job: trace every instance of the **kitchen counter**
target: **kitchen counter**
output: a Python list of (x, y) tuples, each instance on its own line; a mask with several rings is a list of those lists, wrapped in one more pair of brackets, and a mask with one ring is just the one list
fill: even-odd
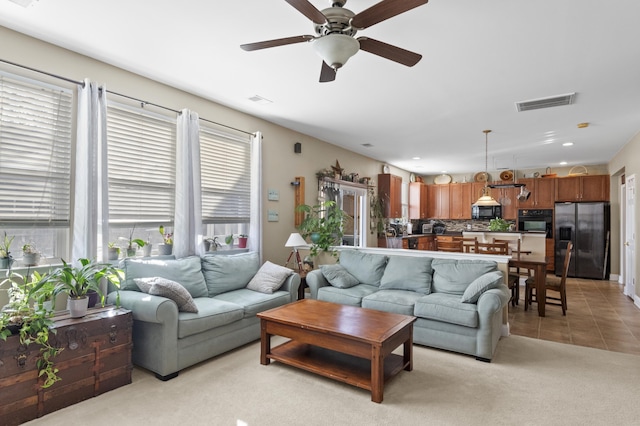
[(493, 242), (493, 238), (500, 239), (514, 239), (517, 237), (521, 242), (521, 251), (531, 251), (532, 255), (536, 255), (545, 256), (546, 233), (538, 233), (511, 231), (464, 231), (462, 236), (469, 237), (476, 237), (478, 241), (484, 243)]

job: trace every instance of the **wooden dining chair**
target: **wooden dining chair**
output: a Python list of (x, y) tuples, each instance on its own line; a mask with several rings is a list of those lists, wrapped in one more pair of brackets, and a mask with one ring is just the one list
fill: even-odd
[[(551, 290), (559, 293), (559, 297), (551, 296), (547, 293), (545, 303), (552, 305), (561, 306), (563, 315), (566, 315), (567, 306), (566, 287), (566, 282), (573, 245), (571, 241), (567, 245), (561, 277), (553, 276), (547, 276), (545, 284), (547, 292)], [(539, 303), (537, 299), (535, 277), (531, 277), (526, 280), (525, 295), (525, 311), (528, 307), (533, 302)]]
[[(520, 292), (520, 278), (523, 276), (530, 277), (531, 275), (530, 270), (522, 271), (519, 267), (513, 268), (509, 268), (507, 279), (507, 285), (511, 292), (511, 298), (510, 300), (513, 307), (519, 304)], [(509, 252), (513, 256), (519, 256), (521, 249), (521, 241), (519, 238), (509, 239), (500, 239), (494, 238), (492, 243), (507, 243)]]
[(463, 243), (463, 252), (468, 253), (474, 252), (473, 251), (475, 247), (475, 243), (477, 242), (477, 237), (470, 237), (454, 236), (452, 241), (462, 241)]
[(453, 252), (463, 252), (463, 241), (458, 241), (444, 240), (436, 238), (435, 240), (436, 246), (436, 251)]
[(476, 254), (482, 254), (505, 255), (508, 255), (508, 243), (481, 243), (476, 241), (474, 248)]

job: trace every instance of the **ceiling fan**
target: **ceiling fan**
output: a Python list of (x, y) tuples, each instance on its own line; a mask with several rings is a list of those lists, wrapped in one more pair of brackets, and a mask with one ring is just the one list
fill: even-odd
[(284, 0), (314, 23), (316, 35), (303, 35), (246, 44), (240, 46), (244, 51), (249, 51), (311, 41), (316, 52), (323, 60), (320, 76), (320, 82), (329, 82), (335, 80), (337, 70), (341, 67), (360, 49), (410, 67), (419, 62), (422, 55), (367, 37), (354, 37), (357, 32), (378, 23), (427, 3), (429, 0), (383, 0), (369, 8), (357, 14), (343, 7), (347, 0), (332, 0), (332, 6), (320, 11), (307, 0)]

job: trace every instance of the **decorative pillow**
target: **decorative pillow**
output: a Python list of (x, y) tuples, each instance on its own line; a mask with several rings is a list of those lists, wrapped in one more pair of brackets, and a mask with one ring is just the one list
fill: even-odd
[(387, 256), (376, 254), (365, 253), (357, 250), (343, 250), (340, 254), (340, 259), (339, 263), (352, 275), (361, 283), (370, 285), (379, 286), (387, 261)]
[(176, 259), (140, 258), (128, 258), (124, 260), (124, 270), (126, 278), (122, 285), (122, 290), (131, 290), (138, 291), (140, 287), (133, 281), (137, 278), (154, 277), (160, 277), (180, 283), (189, 292), (192, 297), (206, 297), (208, 294), (207, 288), (201, 268), (201, 261), (199, 256), (191, 256), (186, 258)]
[(493, 261), (462, 259), (457, 260), (451, 259), (442, 259), (436, 258), (432, 260), (433, 275), (432, 292), (451, 294), (461, 297), (471, 282), (485, 273), (492, 272), (497, 270), (497, 263)]
[(202, 258), (202, 268), (208, 291), (209, 298), (230, 291), (245, 288), (249, 282), (259, 270), (260, 266), (260, 260), (257, 252), (252, 252), (233, 255), (207, 255)]
[(264, 293), (270, 294), (279, 289), (287, 278), (294, 272), (293, 270), (267, 261), (263, 264), (255, 275), (247, 285), (248, 289)]
[(359, 284), (359, 280), (349, 273), (342, 265), (338, 264), (333, 264), (329, 265), (322, 265), (320, 269), (323, 275), (332, 286), (338, 288), (349, 288)]
[(380, 283), (380, 289), (392, 289), (412, 291), (423, 294), (429, 294), (431, 290), (432, 278), (433, 271), (431, 266), (433, 258), (424, 257), (390, 256), (382, 277)]
[(153, 295), (165, 297), (170, 299), (177, 303), (179, 311), (186, 312), (197, 313), (198, 311), (193, 299), (187, 290), (179, 283), (161, 277), (135, 278), (135, 282), (143, 292)]
[(463, 294), (461, 301), (464, 303), (476, 303), (482, 293), (489, 289), (498, 287), (504, 280), (503, 272), (497, 271), (493, 271), (485, 274), (475, 279), (467, 288)]

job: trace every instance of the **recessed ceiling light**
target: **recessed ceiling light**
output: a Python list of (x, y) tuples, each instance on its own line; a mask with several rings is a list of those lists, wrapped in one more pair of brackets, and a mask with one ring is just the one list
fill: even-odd
[(411, 158), (414, 160), (419, 160), (422, 158), (420, 157), (416, 156)]
[(270, 100), (265, 98), (258, 95), (254, 95), (254, 96), (247, 98), (250, 100), (261, 105), (265, 105), (267, 104), (274, 103)]
[(448, 173), (446, 172), (448, 171), (445, 170), (441, 171), (441, 173)]
[(566, 142), (561, 145), (565, 146), (572, 146), (575, 144), (572, 142)]
[(562, 165), (567, 165), (567, 162), (565, 161), (563, 161), (558, 164)]
[(15, 3), (26, 8), (27, 7), (31, 5), (35, 0), (10, 0), (10, 1)]
[(545, 144), (552, 144), (554, 141), (554, 139), (547, 139), (542, 143)]

